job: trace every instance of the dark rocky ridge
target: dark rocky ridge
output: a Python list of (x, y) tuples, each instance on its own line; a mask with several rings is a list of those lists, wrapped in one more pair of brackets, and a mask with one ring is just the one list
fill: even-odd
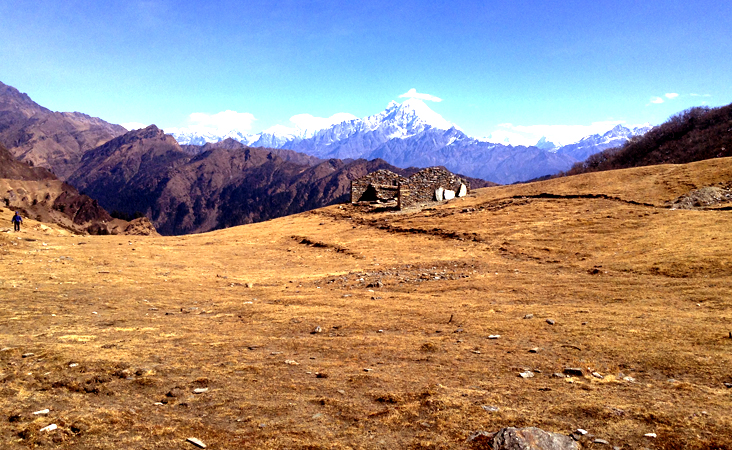
[[(149, 216), (161, 234), (179, 234), (194, 233), (271, 219), (349, 200), (351, 181), (379, 169), (387, 169), (408, 176), (419, 169), (399, 169), (381, 160), (367, 160), (346, 161), (335, 159), (322, 161), (290, 151), (247, 147), (237, 142), (229, 140), (196, 148), (192, 145), (182, 149), (174, 139), (153, 125), (145, 129), (132, 131), (86, 153), (82, 159), (80, 168), (70, 177), (70, 181), (84, 192), (99, 200), (107, 209), (132, 214), (139, 212)], [(487, 185), (483, 180), (470, 180), (476, 188)]]

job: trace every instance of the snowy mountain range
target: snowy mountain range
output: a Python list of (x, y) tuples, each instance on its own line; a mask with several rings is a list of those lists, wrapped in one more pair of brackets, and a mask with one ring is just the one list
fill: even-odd
[(380, 158), (399, 167), (421, 167), (441, 165), (454, 172), (499, 183), (513, 183), (556, 173), (567, 169), (591, 155), (607, 148), (619, 146), (632, 137), (646, 132), (650, 127), (629, 128), (619, 125), (605, 133), (588, 136), (575, 143), (558, 147), (544, 138), (532, 146), (515, 146), (496, 143), (468, 136), (457, 126), (444, 119), (419, 99), (411, 98), (400, 104), (393, 101), (380, 113), (363, 118), (347, 115), (334, 117), (320, 129), (291, 128), (276, 126), (257, 134), (246, 135), (236, 132), (219, 135), (180, 130), (171, 133), (179, 143), (200, 145), (232, 138), (249, 146), (288, 149), (322, 158), (354, 159), (363, 158), (370, 160)]

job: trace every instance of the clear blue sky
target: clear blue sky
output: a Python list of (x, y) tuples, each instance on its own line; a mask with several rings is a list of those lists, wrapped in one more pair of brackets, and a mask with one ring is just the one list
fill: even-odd
[(411, 0), (323, 1), (294, 0), (270, 1), (174, 1), (162, 0), (90, 1), (0, 0), (0, 80), (25, 92), (42, 105), (56, 111), (80, 111), (116, 123), (138, 122), (166, 127), (184, 126), (191, 112), (214, 114), (228, 109), (255, 116), (252, 132), (286, 121), (300, 112), (325, 117), (344, 111), (361, 117), (376, 113), (411, 88), (444, 99), (429, 106), (472, 136), (486, 136), (503, 123), (518, 125), (584, 125), (604, 121), (658, 124), (676, 112), (704, 102), (714, 107), (732, 102), (732, 2), (716, 0), (684, 1), (415, 1)]

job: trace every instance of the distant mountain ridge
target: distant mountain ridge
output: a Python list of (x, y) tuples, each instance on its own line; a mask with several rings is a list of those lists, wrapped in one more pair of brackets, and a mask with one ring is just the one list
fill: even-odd
[[(198, 152), (203, 145), (230, 139), (251, 147), (264, 147), (287, 160), (312, 165), (328, 159), (383, 159), (390, 164), (403, 168), (441, 165), (456, 173), (504, 184), (536, 178), (568, 170), (572, 165), (608, 147), (621, 145), (629, 138), (643, 133), (647, 128), (630, 129), (619, 125), (605, 134), (589, 136), (574, 144), (557, 147), (543, 139), (534, 146), (515, 146), (493, 143), (467, 136), (459, 127), (447, 121), (420, 100), (411, 98), (400, 104), (392, 101), (382, 112), (360, 119), (343, 113), (301, 128), (275, 127), (252, 136), (234, 132), (223, 134), (172, 133), (185, 152)], [(40, 106), (14, 88), (0, 83), (0, 141), (19, 159), (51, 170), (64, 181), (80, 167), (84, 153), (126, 132), (124, 128), (81, 113), (57, 113)]]
[(571, 175), (583, 173), (661, 164), (682, 164), (707, 159), (732, 156), (732, 104), (715, 108), (705, 107), (697, 107), (686, 110), (672, 117), (664, 123), (655, 127), (641, 136), (637, 136), (627, 141), (621, 146), (615, 146), (594, 154), (582, 162), (577, 163), (568, 171), (559, 175)]
[[(353, 119), (340, 122), (318, 131), (307, 137), (273, 133), (261, 133), (256, 135), (232, 137), (250, 146), (262, 146), (293, 150), (323, 159), (333, 158), (346, 159), (383, 159), (389, 163), (401, 167), (422, 167), (442, 165), (454, 172), (503, 184), (526, 180), (556, 173), (568, 169), (574, 164), (585, 159), (590, 155), (610, 147), (621, 145), (630, 138), (646, 132), (650, 127), (629, 128), (619, 125), (605, 133), (588, 136), (576, 143), (558, 147), (542, 138), (535, 146), (513, 146), (489, 142), (468, 136), (457, 126), (447, 121), (418, 99), (409, 99), (402, 103), (391, 102), (383, 112), (361, 119)], [(204, 136), (174, 134), (180, 142), (200, 142)], [(220, 139), (224, 136), (206, 136), (205, 139)]]

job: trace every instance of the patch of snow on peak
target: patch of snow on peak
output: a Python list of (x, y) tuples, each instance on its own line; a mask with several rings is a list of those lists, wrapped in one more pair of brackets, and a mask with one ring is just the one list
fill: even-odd
[(427, 106), (422, 100), (415, 98), (409, 98), (401, 104), (399, 110), (404, 118), (405, 118), (409, 121), (415, 120), (419, 120), (424, 124), (436, 129), (448, 130), (455, 126), (447, 120)]

